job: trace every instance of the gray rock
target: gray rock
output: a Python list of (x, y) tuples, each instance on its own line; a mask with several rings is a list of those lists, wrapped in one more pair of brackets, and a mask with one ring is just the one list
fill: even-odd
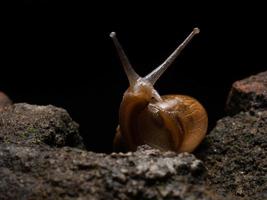
[(220, 193), (231, 193), (243, 199), (249, 199), (253, 200), (258, 199), (266, 199), (267, 193), (267, 156), (267, 110), (254, 110), (256, 111), (243, 112), (233, 117), (226, 117), (218, 121), (216, 126), (206, 138), (197, 153), (198, 157), (203, 160), (205, 166), (208, 170), (208, 184), (213, 187)]
[(81, 199), (118, 199), (122, 200), (135, 199), (165, 199), (204, 200), (222, 199), (212, 190), (205, 183), (206, 171), (201, 161), (197, 159), (191, 154), (186, 153), (180, 154), (176, 154), (172, 152), (161, 152), (146, 146), (139, 148), (136, 152), (124, 153), (113, 153), (109, 155), (84, 151), (79, 149), (67, 147), (59, 148), (51, 148), (48, 146), (35, 146), (29, 147), (12, 144), (0, 144), (0, 200), (10, 199), (14, 200), (19, 199)]
[(5, 143), (10, 144), (10, 143), (29, 146), (46, 144), (46, 145), (59, 147), (62, 146), (70, 146), (83, 148), (82, 140), (79, 134), (79, 125), (72, 120), (67, 112), (63, 109), (55, 107), (50, 105), (46, 106), (31, 105), (23, 103), (14, 104), (5, 108), (0, 114), (0, 143)]
[(227, 105), (228, 113), (237, 115), (230, 117), (226, 117), (220, 120), (195, 153), (199, 159), (188, 153), (177, 154), (173, 152), (161, 152), (146, 146), (140, 146), (136, 152), (104, 154), (85, 151), (78, 130), (78, 125), (73, 121), (65, 110), (51, 106), (35, 106), (27, 104), (18, 104), (3, 106), (0, 112), (0, 199), (30, 199), (113, 199), (117, 200), (146, 199), (214, 200), (231, 199), (244, 199), (248, 200), (267, 199), (267, 185), (266, 181), (267, 167), (267, 137), (266, 80), (266, 72), (235, 83), (229, 96)]
[(212, 187), (220, 194), (225, 194), (229, 193), (243, 199), (267, 199), (267, 158), (266, 160), (267, 151), (267, 72), (263, 72), (258, 74), (236, 82), (233, 85), (227, 100), (226, 109), (228, 114), (232, 115), (232, 117), (226, 117), (218, 121), (216, 126), (207, 136), (196, 153), (197, 157), (201, 159), (208, 170), (207, 183)]
[(10, 199), (14, 200), (19, 199), (104, 199), (116, 199), (120, 200), (137, 199), (181, 199), (192, 200), (196, 199), (205, 200), (222, 199), (205, 183), (206, 170), (201, 161), (197, 159), (191, 154), (185, 153), (181, 154), (177, 154), (173, 152), (161, 152), (146, 146), (139, 147), (137, 152), (104, 154), (89, 152), (83, 149), (67, 147), (67, 146), (78, 147), (83, 147), (82, 141), (78, 131), (78, 126), (70, 117), (67, 112), (63, 109), (52, 106), (40, 106), (25, 104), (8, 105), (0, 114), (0, 200)]

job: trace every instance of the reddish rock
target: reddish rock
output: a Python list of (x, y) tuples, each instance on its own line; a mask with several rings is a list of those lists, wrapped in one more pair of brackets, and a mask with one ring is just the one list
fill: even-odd
[(0, 112), (2, 110), (9, 105), (13, 104), (12, 103), (12, 102), (6, 94), (0, 91)]
[(231, 115), (237, 114), (241, 111), (247, 111), (257, 109), (266, 109), (267, 107), (267, 71), (266, 71), (264, 72), (263, 72), (245, 79), (234, 82), (231, 89), (226, 105), (226, 111)]

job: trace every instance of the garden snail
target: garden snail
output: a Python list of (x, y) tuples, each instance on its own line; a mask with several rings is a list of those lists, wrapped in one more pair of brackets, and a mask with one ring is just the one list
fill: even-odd
[(150, 146), (164, 151), (171, 150), (177, 152), (191, 152), (198, 146), (205, 136), (207, 129), (208, 119), (206, 111), (198, 101), (191, 97), (183, 95), (168, 95), (160, 96), (153, 86), (163, 73), (172, 63), (182, 50), (195, 35), (199, 33), (199, 29), (195, 27), (190, 34), (175, 50), (164, 62), (145, 77), (140, 77), (133, 69), (126, 55), (116, 37), (116, 33), (112, 32), (110, 35), (114, 43), (128, 79), (130, 85), (123, 96), (119, 111), (119, 125), (114, 140), (114, 148), (118, 150), (124, 146), (126, 150), (135, 151), (138, 145), (146, 144)]

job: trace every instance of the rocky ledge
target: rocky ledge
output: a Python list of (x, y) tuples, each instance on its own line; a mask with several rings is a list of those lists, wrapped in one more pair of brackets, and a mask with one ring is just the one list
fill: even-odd
[(66, 147), (62, 148), (36, 147), (24, 147), (12, 144), (1, 144), (0, 149), (0, 199), (104, 199), (196, 199), (205, 200), (220, 199), (211, 188), (205, 184), (205, 169), (202, 162), (190, 154), (184, 153), (178, 155), (172, 152), (167, 152), (163, 153), (145, 146), (140, 148), (136, 152), (123, 154), (115, 153), (109, 155), (90, 152), (74, 148)]
[(266, 176), (267, 172), (267, 88), (267, 72), (263, 72), (240, 81), (234, 83), (229, 95), (226, 107), (228, 113), (232, 115), (224, 118), (218, 121), (214, 129), (209, 133), (196, 153), (197, 156), (203, 161), (205, 166), (208, 170), (208, 184), (213, 187), (221, 194), (230, 193), (243, 199), (267, 199), (267, 180)]
[(266, 109), (267, 107), (267, 71), (255, 75), (242, 80), (237, 81), (233, 84), (229, 95), (228, 98), (226, 106), (226, 110), (229, 114), (233, 115), (238, 113), (242, 111), (248, 111), (254, 109)]
[(220, 197), (206, 185), (205, 181), (206, 171), (201, 161), (191, 154), (186, 153), (182, 154), (177, 154), (173, 152), (161, 152), (146, 146), (141, 146), (137, 152), (104, 154), (85, 151), (78, 130), (78, 124), (72, 121), (67, 112), (63, 109), (52, 106), (39, 106), (20, 103), (4, 107), (0, 113), (0, 199), (103, 199), (170, 199), (174, 198), (187, 199), (192, 199), (196, 198), (205, 200), (212, 199), (220, 199)]
[(243, 112), (232, 117), (226, 117), (218, 121), (216, 126), (206, 138), (197, 152), (197, 156), (203, 161), (205, 166), (208, 170), (208, 184), (216, 189), (220, 194), (229, 193), (247, 199), (267, 199), (267, 181), (266, 177), (267, 171), (267, 120), (267, 110), (261, 111), (255, 110), (257, 111)]
[[(179, 154), (172, 152), (161, 152), (146, 146), (140, 146), (136, 152), (104, 154), (86, 151), (78, 130), (78, 124), (73, 121), (65, 110), (51, 106), (38, 106), (26, 104), (11, 104), (11, 100), (2, 104), (0, 99), (0, 199), (81, 199), (116, 199), (120, 200), (137, 199), (176, 199), (187, 200), (254, 199), (267, 199), (267, 185), (266, 181), (267, 167), (266, 155), (267, 145), (266, 135), (267, 131), (267, 111), (265, 101), (267, 87), (265, 82), (267, 73), (265, 72), (247, 79), (240, 83), (247, 83), (246, 87), (239, 87), (239, 93), (232, 92), (238, 87), (235, 83), (228, 99), (228, 112), (236, 115), (226, 117), (218, 121), (217, 125), (207, 136), (201, 145), (194, 154), (185, 153)], [(248, 90), (243, 88), (250, 88), (249, 95), (244, 95)], [(256, 85), (261, 85), (258, 90), (254, 90)], [(250, 98), (252, 94), (257, 97)]]

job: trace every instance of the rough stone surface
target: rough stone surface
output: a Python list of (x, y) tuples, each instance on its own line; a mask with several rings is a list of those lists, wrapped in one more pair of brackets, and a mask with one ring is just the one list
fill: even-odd
[(267, 110), (254, 110), (256, 111), (243, 112), (233, 117), (226, 117), (218, 121), (216, 126), (207, 137), (197, 152), (197, 156), (203, 161), (205, 166), (208, 170), (208, 184), (213, 187), (220, 193), (231, 193), (243, 199), (249, 199), (253, 200), (258, 199), (267, 199), (267, 128)]
[(205, 183), (205, 177), (206, 171), (201, 161), (195, 158), (192, 154), (184, 153), (178, 155), (172, 152), (162, 152), (145, 146), (140, 148), (135, 153), (114, 153), (109, 155), (84, 151), (80, 149), (67, 147), (59, 148), (51, 148), (48, 146), (38, 146), (29, 147), (12, 144), (0, 144), (0, 200), (10, 199), (14, 200), (19, 199), (80, 199), (78, 200), (88, 199), (92, 200), (97, 199), (118, 199), (122, 200), (133, 199), (167, 199), (206, 200), (221, 199)]
[(0, 199), (5, 200), (28, 199), (26, 200), (37, 199), (116, 199), (120, 200), (135, 199), (172, 199), (195, 200), (195, 199), (206, 200), (225, 199), (215, 193), (205, 182), (206, 170), (201, 161), (197, 159), (191, 154), (186, 153), (182, 154), (178, 154), (171, 152), (161, 152), (147, 146), (143, 146), (133, 153), (114, 153), (109, 155), (97, 153), (89, 152), (80, 148), (72, 148), (83, 146), (78, 130), (78, 125), (72, 121), (70, 117), (64, 109), (57, 108), (53, 106), (38, 106), (21, 103), (5, 107), (0, 114)]
[(78, 131), (78, 126), (70, 117), (65, 110), (51, 106), (35, 106), (27, 104), (17, 104), (0, 107), (0, 200), (35, 199), (76, 199), (80, 200), (87, 199), (110, 199), (121, 200), (148, 199), (210, 200), (228, 200), (235, 199), (250, 200), (267, 199), (267, 136), (266, 78), (267, 72), (265, 72), (234, 83), (228, 99), (227, 106), (228, 113), (237, 115), (230, 117), (226, 117), (218, 121), (216, 126), (207, 136), (204, 141), (195, 153), (198, 159), (194, 155), (186, 153), (178, 154), (171, 152), (161, 152), (146, 146), (140, 147), (136, 152), (104, 154), (89, 152), (84, 150), (82, 141)]
[(232, 86), (226, 105), (226, 111), (231, 115), (239, 113), (241, 111), (247, 111), (255, 109), (261, 109), (259, 108), (267, 109), (267, 71), (266, 71), (242, 80), (238, 81), (235, 82)]
[(73, 146), (82, 148), (83, 146), (82, 140), (79, 134), (79, 125), (73, 121), (65, 110), (51, 105), (47, 106), (41, 106), (31, 105), (23, 103), (19, 103), (4, 108), (0, 114), (0, 143), (25, 145), (30, 146), (37, 145), (41, 145), (45, 144), (51, 146)]

